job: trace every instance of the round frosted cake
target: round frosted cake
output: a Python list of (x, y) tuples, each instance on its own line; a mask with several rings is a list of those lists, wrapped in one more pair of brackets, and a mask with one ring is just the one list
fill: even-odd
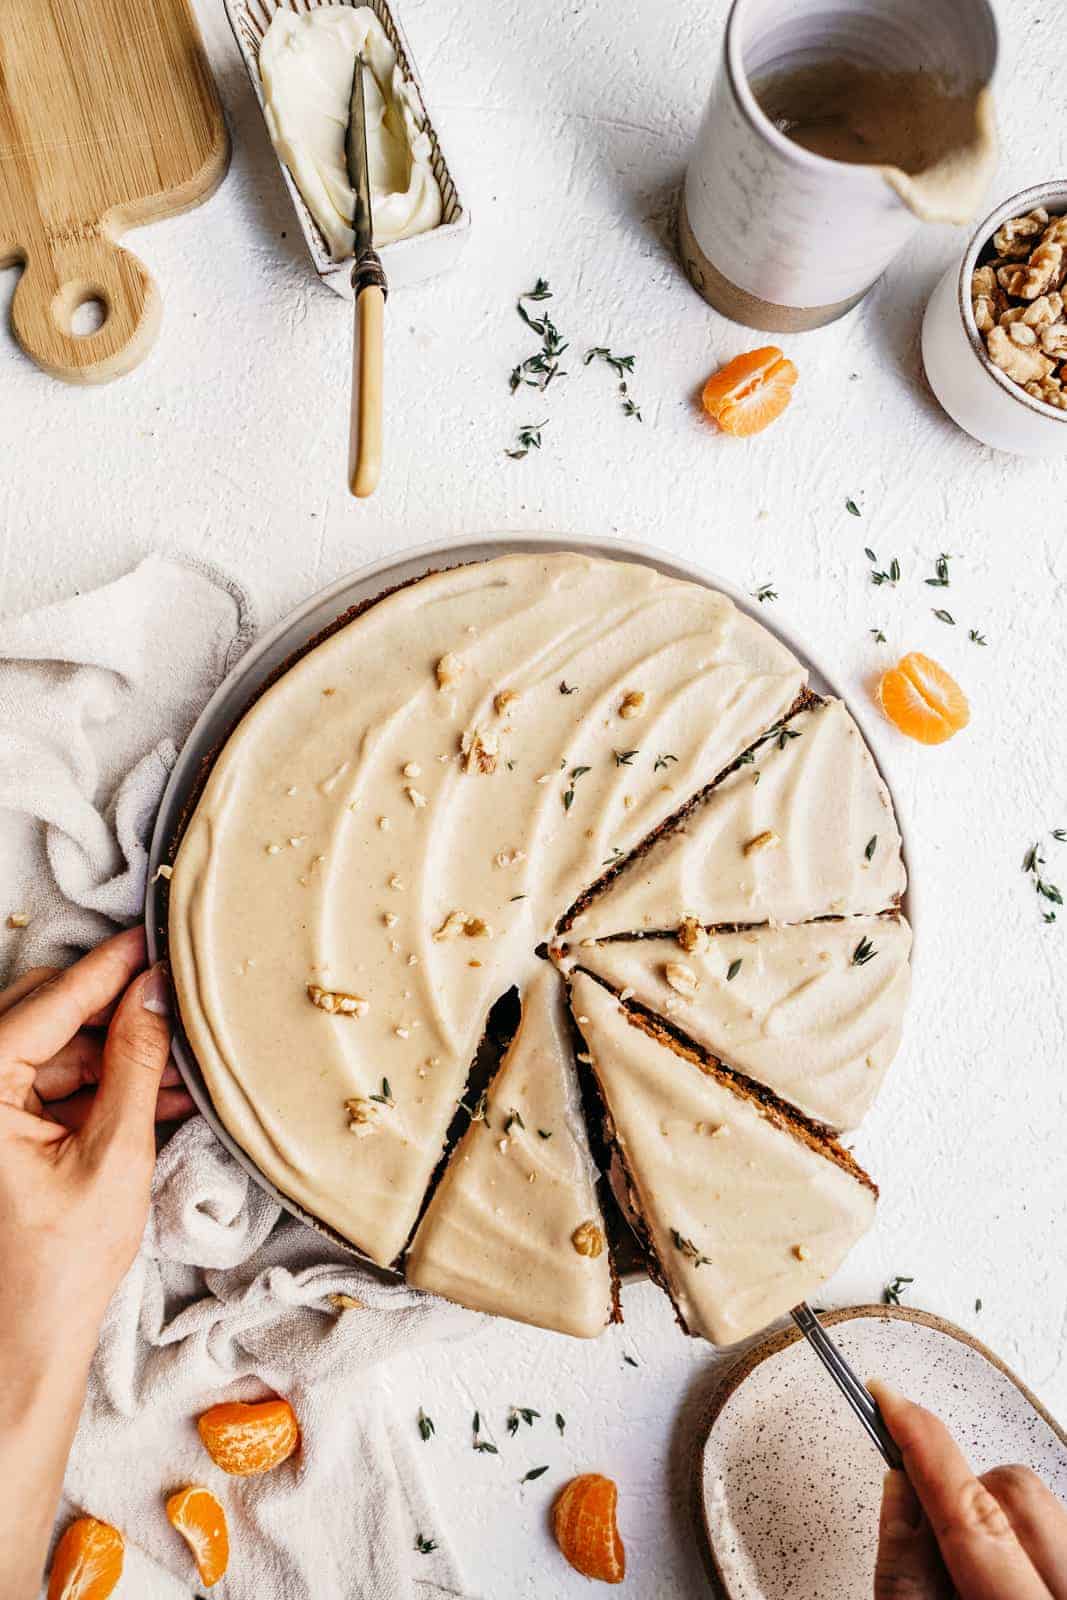
[[(280, 1190), (375, 1261), (464, 1304), (587, 1337), (621, 1314), (601, 1200), (604, 1168), (685, 1328), (724, 1344), (743, 1337), (815, 1290), (872, 1220), (877, 1189), (833, 1137), (862, 1118), (897, 1047), (907, 995), (910, 933), (899, 909), (906, 876), (886, 786), (844, 705), (814, 696), (794, 655), (723, 595), (634, 563), (549, 553), (514, 555), (434, 573), (380, 597), (302, 654), (247, 711), (217, 755), (182, 833), (169, 886), (169, 951), (182, 1027), (218, 1114), (233, 1138)], [(471, 1074), (493, 1005), (515, 989), (520, 1017), (480, 1093)]]

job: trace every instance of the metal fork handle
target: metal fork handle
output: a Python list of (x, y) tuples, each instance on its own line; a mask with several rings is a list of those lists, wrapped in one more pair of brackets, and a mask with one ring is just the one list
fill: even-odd
[(805, 1301), (792, 1308), (791, 1316), (836, 1384), (889, 1468), (897, 1471), (903, 1467), (902, 1456), (886, 1426), (874, 1397), (852, 1368), (819, 1320), (815, 1312)]

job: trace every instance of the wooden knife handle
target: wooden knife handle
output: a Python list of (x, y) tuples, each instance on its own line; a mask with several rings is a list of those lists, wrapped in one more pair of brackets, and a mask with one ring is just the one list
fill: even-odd
[(355, 327), (353, 352), (352, 401), (350, 456), (350, 490), (354, 496), (363, 498), (372, 494), (378, 485), (382, 460), (383, 414), (383, 343), (385, 295), (379, 284), (371, 284), (357, 291), (355, 306)]

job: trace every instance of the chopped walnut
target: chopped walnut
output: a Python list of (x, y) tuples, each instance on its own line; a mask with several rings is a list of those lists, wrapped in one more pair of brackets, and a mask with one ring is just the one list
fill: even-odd
[(497, 771), (500, 749), (499, 736), (495, 731), (476, 729), (463, 733), (461, 740), (461, 751), (463, 758), (463, 768), (465, 772), (489, 775)]
[(519, 692), (511, 689), (505, 689), (495, 695), (493, 704), (495, 712), (499, 715), (504, 715), (519, 698)]
[(699, 952), (707, 949), (710, 942), (708, 934), (697, 918), (693, 916), (687, 916), (682, 919), (676, 934), (677, 940), (682, 949), (689, 953)]
[(780, 836), (773, 830), (767, 829), (756, 835), (745, 844), (743, 852), (746, 857), (763, 852), (767, 850), (776, 848), (781, 844)]
[(357, 1298), (345, 1293), (333, 1293), (328, 1296), (329, 1302), (340, 1312), (352, 1309), (366, 1309), (365, 1303)]
[(996, 302), (990, 297), (981, 295), (974, 298), (972, 304), (975, 324), (979, 332), (986, 333), (992, 329), (997, 323), (998, 318)]
[(1024, 349), (1032, 349), (1038, 344), (1038, 336), (1034, 328), (1021, 321), (1012, 322), (1008, 327), (1009, 336), (1016, 345)]
[(801, 1262), (808, 1260), (810, 1257), (810, 1252), (805, 1244), (798, 1244), (793, 1247), (793, 1254), (796, 1259)]
[(581, 1256), (595, 1258), (601, 1255), (605, 1246), (604, 1234), (598, 1225), (591, 1220), (586, 1220), (575, 1229), (571, 1237), (573, 1248)]
[(357, 1137), (365, 1137), (374, 1131), (379, 1122), (381, 1105), (363, 1097), (353, 1097), (345, 1100), (344, 1107), (349, 1117), (349, 1131)]
[(500, 868), (508, 868), (523, 863), (527, 858), (526, 852), (518, 848), (498, 851), (494, 858), (495, 865)]
[(1057, 360), (1067, 359), (1067, 322), (1054, 322), (1042, 328), (1040, 334), (1040, 342), (1043, 353)]
[(406, 785), (405, 791), (409, 800), (414, 808), (418, 809), (425, 808), (428, 802), (426, 796), (412, 785)]
[(308, 983), (307, 994), (313, 1005), (330, 1014), (359, 1017), (364, 1016), (369, 1009), (369, 1001), (358, 995), (326, 989), (316, 984)]
[(664, 975), (667, 982), (674, 991), (685, 998), (692, 998), (699, 986), (699, 981), (694, 971), (687, 964), (676, 962), (666, 962), (664, 970)]
[(457, 684), (464, 670), (464, 665), (461, 659), (453, 652), (446, 652), (437, 663), (435, 672), (438, 688), (442, 690), (453, 687)]
[(995, 300), (1000, 299), (999, 288), (995, 271), (992, 265), (986, 265), (975, 269), (972, 277), (971, 292), (973, 300), (981, 296)]
[(1067, 393), (1058, 377), (1050, 375), (1041, 379), (1028, 382), (1024, 385), (1025, 391), (1034, 398), (1063, 411), (1067, 411)]
[(1050, 220), (1042, 235), (1042, 243), (1057, 243), (1067, 246), (1067, 215), (1057, 215)]
[(1057, 290), (1040, 297), (1021, 310), (1021, 321), (1034, 328), (1039, 329), (1058, 322), (1063, 318), (1064, 302), (1062, 294)]
[(1037, 347), (1023, 348), (1010, 337), (1010, 330), (999, 326), (992, 329), (985, 338), (990, 360), (1009, 377), (1021, 384), (1044, 379), (1052, 370), (1054, 364)]
[(7, 925), (9, 929), (21, 929), (27, 927), (30, 922), (30, 917), (28, 913), (22, 912), (11, 912), (7, 919)]
[(462, 911), (457, 910), (450, 913), (440, 927), (433, 934), (434, 940), (438, 942), (451, 941), (462, 936), (471, 937), (493, 937), (492, 929), (482, 918), (474, 916)]
[(413, 761), (409, 761), (402, 767), (402, 776), (413, 779), (421, 776), (421, 768), (417, 762)]
[(1048, 212), (1043, 208), (1038, 208), (1027, 215), (1009, 220), (1002, 225), (993, 236), (993, 245), (999, 256), (1009, 260), (1020, 260), (1028, 257), (1036, 242), (1049, 222)]
[(618, 708), (618, 713), (621, 718), (629, 720), (641, 715), (645, 704), (646, 696), (643, 691), (631, 690), (625, 694)]

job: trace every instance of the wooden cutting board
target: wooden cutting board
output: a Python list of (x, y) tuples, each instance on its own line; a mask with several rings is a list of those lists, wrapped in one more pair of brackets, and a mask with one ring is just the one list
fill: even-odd
[[(853, 1600), (871, 1594), (884, 1464), (798, 1330), (789, 1329), (758, 1342), (721, 1373), (696, 1436), (692, 1467), (696, 1518), (713, 1592), (721, 1600)], [(1007, 1461), (1031, 1466), (1057, 1494), (1067, 1498), (1067, 1436), (1020, 1380), (973, 1335), (936, 1316), (911, 1308), (864, 1306), (822, 1315), (852, 1366), (863, 1377), (878, 1376), (942, 1416), (978, 1473)]]
[[(0, 264), (23, 263), (10, 314), (15, 337), (28, 355), (48, 372), (73, 383), (103, 383), (130, 370), (145, 356), (159, 327), (161, 304), (156, 285), (140, 261), (117, 242), (122, 232), (134, 225), (184, 211), (207, 197), (221, 181), (228, 163), (229, 145), (218, 97), (189, 0), (0, 0)], [(75, 333), (71, 317), (88, 301), (97, 301), (103, 321), (91, 334)]]

